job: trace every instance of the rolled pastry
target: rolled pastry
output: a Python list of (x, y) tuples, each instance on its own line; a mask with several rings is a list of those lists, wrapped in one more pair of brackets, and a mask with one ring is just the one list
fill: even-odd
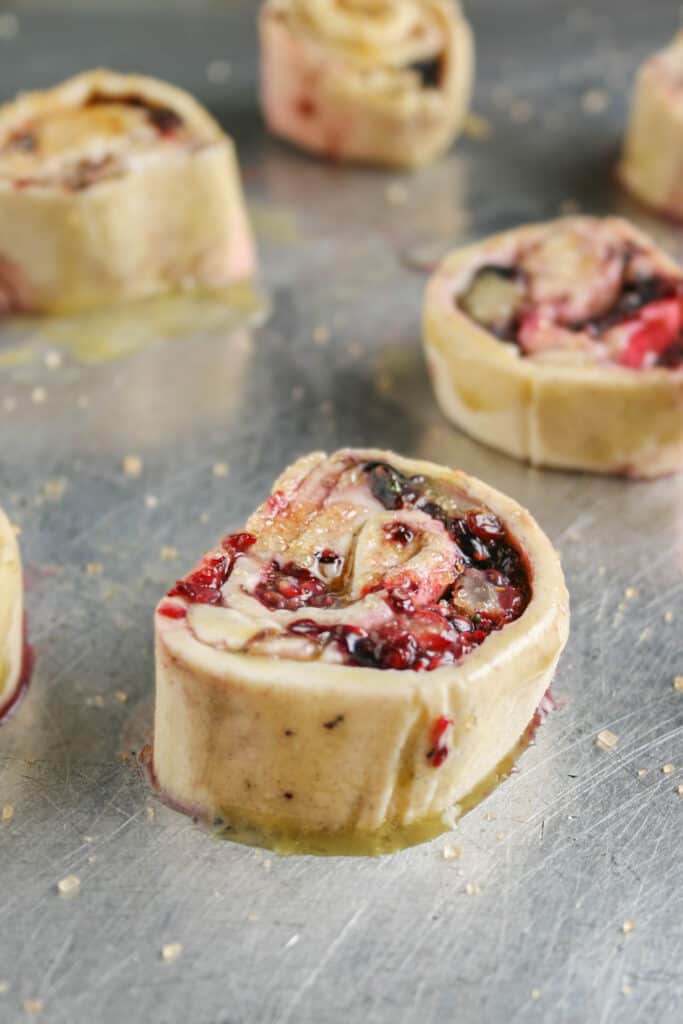
[(0, 311), (54, 311), (73, 310), (180, 288), (218, 287), (250, 274), (255, 262), (233, 143), (204, 109), (186, 92), (151, 78), (98, 70), (83, 73), (48, 91), (29, 93), (0, 108)]
[(511, 230), (450, 254), (428, 283), (424, 308), (424, 339), (427, 361), (438, 402), (446, 415), (475, 438), (533, 464), (651, 478), (678, 469), (683, 463), (683, 271), (643, 234), (619, 218), (575, 217)]
[(22, 577), (20, 556), (14, 530), (0, 509), (0, 720), (8, 713), (18, 698), (29, 669), (28, 650), (25, 658), (24, 639)]
[(272, 132), (308, 150), (338, 159), (407, 167), (425, 164), (447, 149), (460, 130), (469, 106), (473, 72), (473, 43), (471, 31), (457, 4), (448, 0), (266, 0), (260, 19), (262, 85), (262, 102), (265, 118)]
[(432, 822), (475, 790), (516, 746), (547, 689), (568, 631), (567, 595), (557, 554), (529, 513), (507, 497), (463, 473), (378, 450), (345, 450), (329, 456), (317, 452), (299, 459), (276, 481), (269, 499), (249, 518), (244, 531), (227, 536), (158, 606), (155, 619), (157, 668), (153, 766), (159, 788), (170, 802), (202, 818), (257, 828), (272, 836), (371, 836), (379, 831)]
[(634, 195), (649, 206), (676, 219), (683, 219), (683, 32), (679, 32), (671, 45), (655, 54), (642, 65), (638, 73), (620, 167), (620, 179)]

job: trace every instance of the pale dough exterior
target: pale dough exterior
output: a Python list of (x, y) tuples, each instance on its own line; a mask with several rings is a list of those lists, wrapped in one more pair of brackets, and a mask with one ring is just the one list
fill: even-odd
[(641, 66), (637, 78), (619, 172), (622, 181), (634, 195), (649, 206), (675, 219), (683, 219), (683, 86), (683, 33), (679, 33), (670, 46), (654, 55)]
[(123, 173), (76, 191), (44, 183), (18, 188), (12, 180), (0, 176), (0, 310), (65, 312), (181, 288), (216, 288), (249, 275), (254, 269), (254, 250), (242, 194), (234, 145), (208, 113), (186, 92), (153, 79), (99, 70), (83, 73), (46, 92), (29, 93), (0, 109), (0, 144), (36, 117), (47, 118), (51, 111), (83, 105), (93, 96), (124, 99), (133, 96), (176, 112), (197, 142), (192, 146), (165, 146), (161, 142), (156, 152), (131, 157)]
[[(515, 345), (504, 343), (460, 310), (456, 300), (473, 267), (496, 261), (501, 254), (536, 241), (552, 224), (522, 226), (454, 252), (444, 260), (428, 283), (423, 310), (423, 336), (426, 358), (437, 400), (446, 416), (474, 438), (535, 465), (649, 478), (675, 471), (683, 465), (683, 370), (653, 368), (636, 370), (564, 357), (544, 360), (522, 355)], [(653, 249), (651, 241), (625, 221), (610, 219), (621, 236), (647, 247), (662, 270), (680, 276), (681, 270), (670, 258)]]
[[(387, 825), (406, 826), (443, 813), (475, 789), (516, 746), (548, 687), (568, 632), (568, 600), (558, 556), (530, 514), (509, 498), (463, 473), (369, 449), (359, 453), (363, 459), (388, 461), (400, 471), (448, 481), (486, 505), (505, 522), (529, 560), (534, 595), (521, 617), (487, 639), (457, 665), (426, 672), (386, 670), (228, 653), (198, 641), (185, 620), (156, 616), (156, 701), (153, 765), (161, 793), (184, 809), (210, 821), (217, 817), (291, 832), (370, 833)], [(432, 724), (441, 715), (453, 720), (449, 757), (436, 769), (425, 759)], [(305, 458), (286, 472), (273, 489), (296, 476)], [(334, 728), (324, 727), (342, 715), (344, 720)]]
[(21, 683), (24, 651), (22, 575), (19, 551), (14, 530), (4, 514), (0, 509), (0, 714), (11, 705)]
[[(306, 149), (338, 159), (410, 168), (429, 162), (446, 149), (459, 132), (469, 107), (473, 74), (473, 35), (457, 4), (444, 0), (396, 0), (391, 2), (343, 4), (338, 0), (269, 0), (262, 9), (260, 20), (261, 54), (261, 94), (265, 119), (272, 132)], [(403, 62), (421, 54), (413, 42), (423, 30), (427, 54), (436, 47), (443, 65), (438, 88), (423, 88), (416, 74), (405, 69)]]

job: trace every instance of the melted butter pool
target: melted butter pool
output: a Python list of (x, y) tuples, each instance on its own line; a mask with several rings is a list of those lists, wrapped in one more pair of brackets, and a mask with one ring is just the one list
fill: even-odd
[(230, 331), (245, 325), (262, 323), (269, 317), (270, 305), (267, 293), (251, 282), (239, 282), (222, 289), (204, 293), (172, 294), (79, 313), (39, 317), (14, 317), (3, 322), (3, 333), (10, 343), (0, 350), (0, 369), (22, 366), (37, 362), (46, 349), (61, 349), (82, 364), (98, 364), (122, 359), (151, 346), (171, 342), (203, 331), (208, 333), (218, 330)]
[[(239, 815), (225, 811), (221, 824), (211, 825), (211, 832), (216, 838), (229, 840), (242, 844), (268, 849), (282, 856), (301, 855), (328, 856), (380, 856), (396, 852), (431, 840), (452, 830), (452, 825), (444, 820), (444, 813), (427, 817), (407, 826), (396, 826), (388, 824), (373, 832), (309, 832), (303, 834), (275, 821), (261, 827), (250, 826), (241, 821)], [(536, 714), (516, 745), (471, 792), (452, 807), (457, 819), (477, 806), (511, 775), (520, 756), (533, 740), (538, 724)]]

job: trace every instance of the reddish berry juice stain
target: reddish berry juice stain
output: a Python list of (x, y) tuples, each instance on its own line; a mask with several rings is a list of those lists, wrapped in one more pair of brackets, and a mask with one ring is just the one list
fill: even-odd
[(168, 601), (163, 601), (158, 608), (158, 614), (169, 619), (178, 620), (185, 618), (187, 614), (187, 610), (184, 606)]
[(431, 746), (427, 753), (427, 759), (435, 769), (440, 767), (448, 757), (449, 751), (448, 744), (443, 740), (448, 728), (454, 724), (452, 719), (442, 715), (433, 722), (430, 736)]

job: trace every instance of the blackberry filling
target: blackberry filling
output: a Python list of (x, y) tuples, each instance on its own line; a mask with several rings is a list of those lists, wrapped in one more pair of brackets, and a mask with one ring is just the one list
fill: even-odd
[(601, 316), (582, 323), (570, 324), (570, 329), (579, 331), (585, 330), (597, 338), (610, 328), (628, 320), (651, 303), (678, 295), (680, 290), (674, 282), (658, 276), (650, 276), (631, 281), (625, 280), (619, 297), (610, 309)]
[(672, 345), (661, 354), (656, 361), (655, 366), (671, 369), (678, 369), (683, 367), (683, 337), (679, 334), (678, 338), (674, 341)]
[(31, 152), (35, 151), (37, 145), (35, 136), (29, 131), (22, 131), (12, 136), (7, 143), (8, 147), (26, 152)]
[(152, 103), (139, 96), (133, 95), (111, 96), (100, 94), (95, 94), (89, 98), (87, 106), (111, 105), (124, 105), (146, 109), (148, 119), (162, 136), (170, 136), (180, 129), (183, 124), (183, 119), (177, 112), (170, 108)]
[(387, 510), (396, 510), (404, 507), (404, 503), (415, 501), (419, 493), (419, 486), (423, 481), (419, 478), (407, 478), (396, 469), (384, 463), (367, 463), (363, 468), (368, 475), (370, 488), (373, 495)]
[(173, 109), (166, 107), (150, 107), (148, 113), (148, 118), (157, 130), (163, 136), (168, 136), (174, 134), (182, 125), (182, 118)]
[(442, 74), (442, 61), (440, 56), (434, 58), (430, 58), (414, 62), (409, 65), (409, 69), (419, 75), (421, 87), (425, 89), (430, 88), (439, 88)]

